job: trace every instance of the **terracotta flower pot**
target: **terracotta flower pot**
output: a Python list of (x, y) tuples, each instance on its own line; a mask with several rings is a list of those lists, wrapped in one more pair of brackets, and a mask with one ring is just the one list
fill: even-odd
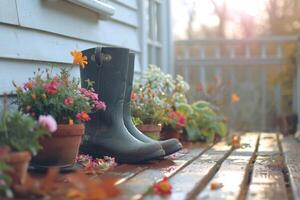
[(170, 138), (175, 138), (179, 140), (181, 139), (181, 132), (178, 130), (171, 127), (167, 125), (168, 126), (164, 126), (161, 131), (161, 139), (163, 140), (172, 139)]
[(12, 170), (11, 172), (10, 170), (10, 175), (12, 179), (12, 185), (17, 185), (24, 184), (26, 180), (27, 176), (27, 172), (29, 164), (30, 159), (31, 161), (31, 156), (30, 152), (24, 151), (22, 152), (12, 152), (8, 154), (8, 164), (11, 166)]
[(75, 162), (76, 157), (78, 154), (79, 148), (81, 141), (85, 128), (83, 124), (69, 125), (59, 124), (56, 132), (52, 133), (50, 137), (45, 137), (40, 140), (40, 144), (42, 145), (43, 149), (39, 151), (37, 155), (32, 159), (32, 165), (40, 167), (67, 167), (72, 166)]
[(160, 134), (162, 127), (161, 129), (161, 125), (153, 124), (143, 124), (136, 127), (141, 131), (141, 132), (150, 137), (154, 139), (155, 139), (159, 140), (160, 138)]

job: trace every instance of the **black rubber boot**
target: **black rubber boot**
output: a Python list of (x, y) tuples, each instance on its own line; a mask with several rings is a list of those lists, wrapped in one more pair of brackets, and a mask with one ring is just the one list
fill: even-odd
[(180, 142), (176, 139), (170, 139), (163, 141), (157, 141), (150, 138), (145, 135), (136, 128), (132, 121), (130, 105), (132, 88), (133, 84), (134, 66), (134, 54), (130, 52), (129, 56), (128, 75), (127, 74), (126, 89), (124, 107), (124, 113), (123, 117), (125, 125), (128, 130), (134, 137), (143, 142), (150, 144), (160, 144), (164, 150), (166, 155), (169, 155), (178, 151), (183, 148)]
[(80, 71), (82, 88), (88, 86), (85, 80), (89, 79), (95, 81), (94, 88), (96, 93), (99, 94), (101, 100), (105, 102), (107, 106), (106, 111), (99, 111), (91, 115), (91, 120), (86, 125), (86, 130), (84, 139), (80, 149), (81, 153), (88, 154), (97, 157), (106, 155), (115, 157), (116, 161), (120, 163), (137, 163), (157, 158), (166, 154), (158, 143), (144, 143), (138, 140), (129, 133), (124, 124), (123, 119), (123, 107), (127, 72), (128, 68), (128, 62), (129, 50), (124, 48), (93, 48), (83, 51), (83, 53), (88, 59), (88, 63), (86, 67)]

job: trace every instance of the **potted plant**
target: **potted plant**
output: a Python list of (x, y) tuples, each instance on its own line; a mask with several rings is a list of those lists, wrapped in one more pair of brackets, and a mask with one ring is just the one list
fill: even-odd
[(181, 135), (183, 131), (183, 127), (185, 126), (186, 122), (186, 118), (184, 114), (180, 112), (173, 110), (168, 113), (168, 119), (166, 123), (163, 127), (161, 133), (161, 137), (163, 140), (173, 138), (182, 139)]
[[(158, 135), (161, 133), (162, 125), (167, 123), (169, 117), (169, 113), (173, 110), (173, 106), (179, 102), (186, 102), (185, 92), (190, 88), (187, 83), (183, 81), (183, 79), (181, 76), (177, 75), (175, 79), (169, 74), (162, 72), (158, 66), (150, 65), (147, 71), (141, 76), (140, 81), (135, 84), (134, 87), (132, 97), (132, 112), (134, 118), (141, 122), (137, 127), (143, 132), (147, 134), (155, 132)], [(156, 139), (159, 139), (157, 135)]]
[(134, 91), (132, 94), (132, 100), (131, 102), (133, 119), (134, 123), (139, 130), (148, 136), (154, 139), (160, 139), (161, 123), (165, 122), (164, 121), (166, 107), (164, 102), (160, 99), (158, 97), (151, 88), (146, 88), (141, 85), (138, 89), (134, 89)]
[[(89, 89), (81, 88), (79, 86), (80, 80), (76, 78), (71, 78), (70, 73), (70, 69), (61, 68), (60, 74), (53, 74), (51, 70), (42, 71), (38, 70), (32, 78), (21, 87), (15, 85), (16, 88), (17, 98), (16, 102), (20, 111), (29, 114), (41, 123), (43, 123), (51, 129), (56, 129), (53, 125), (52, 121), (42, 116), (52, 115), (58, 124), (57, 129), (48, 137), (42, 138), (40, 142), (43, 148), (32, 160), (33, 166), (40, 167), (58, 166), (59, 167), (69, 167), (73, 165), (77, 156), (82, 137), (85, 127), (83, 123), (90, 120), (89, 114), (98, 110), (104, 110), (106, 107), (105, 103), (99, 100), (98, 94), (95, 93), (92, 87), (93, 83), (87, 79)], [(78, 51), (71, 52), (74, 58), (73, 63), (84, 67), (87, 62), (87, 58)]]
[(215, 108), (209, 103), (205, 101), (198, 101), (190, 105), (185, 103), (177, 105), (177, 110), (183, 113), (187, 118), (186, 120), (185, 131), (187, 135), (187, 139), (191, 141), (211, 141), (218, 140), (226, 135), (227, 132), (227, 128), (224, 121), (224, 117), (216, 112), (217, 109)]
[[(44, 135), (48, 134), (48, 130), (44, 126), (44, 125), (37, 122), (31, 117), (20, 112), (12, 112), (4, 111), (0, 123), (0, 146), (4, 146), (9, 147), (11, 151), (7, 154), (6, 162), (10, 165), (12, 169), (9, 173), (13, 181), (13, 185), (22, 184), (25, 182), (27, 175), (27, 171), (29, 163), (32, 155), (36, 155), (38, 151), (41, 147), (39, 143), (39, 139)], [(2, 147), (2, 152), (4, 151)]]

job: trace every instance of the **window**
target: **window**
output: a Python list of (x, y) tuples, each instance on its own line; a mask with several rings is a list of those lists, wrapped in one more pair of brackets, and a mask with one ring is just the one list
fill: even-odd
[(172, 73), (173, 69), (172, 64), (171, 40), (170, 27), (170, 10), (169, 6), (170, 2), (169, 0), (142, 0), (138, 1), (140, 6), (140, 16), (141, 42), (142, 58), (141, 56), (142, 69), (144, 69), (150, 64), (154, 64), (160, 67), (167, 72)]
[(148, 64), (154, 64), (160, 66), (161, 66), (161, 50), (162, 46), (161, 41), (161, 13), (160, 15), (161, 9), (161, 2), (158, 0), (147, 0), (146, 5), (147, 15), (146, 19), (147, 17), (148, 30), (147, 28), (148, 36), (147, 46), (148, 50)]

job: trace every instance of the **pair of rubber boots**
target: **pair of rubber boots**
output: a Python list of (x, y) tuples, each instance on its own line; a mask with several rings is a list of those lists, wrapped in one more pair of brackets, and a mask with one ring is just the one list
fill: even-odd
[(99, 111), (91, 115), (91, 120), (86, 123), (86, 130), (80, 150), (81, 153), (88, 154), (94, 157), (99, 157), (105, 155), (115, 157), (116, 161), (120, 163), (138, 163), (154, 159), (158, 159), (171, 154), (181, 149), (183, 145), (176, 139), (171, 139), (163, 141), (156, 141), (146, 136), (137, 129), (132, 122), (130, 106), (132, 88), (134, 71), (134, 53), (129, 53), (129, 49), (104, 47), (105, 48), (95, 48), (84, 50), (83, 53), (88, 59), (88, 63), (85, 68), (80, 70), (82, 87), (87, 87), (87, 79), (94, 81), (94, 88), (96, 93), (99, 94), (100, 99), (106, 103), (107, 107), (105, 111)]

